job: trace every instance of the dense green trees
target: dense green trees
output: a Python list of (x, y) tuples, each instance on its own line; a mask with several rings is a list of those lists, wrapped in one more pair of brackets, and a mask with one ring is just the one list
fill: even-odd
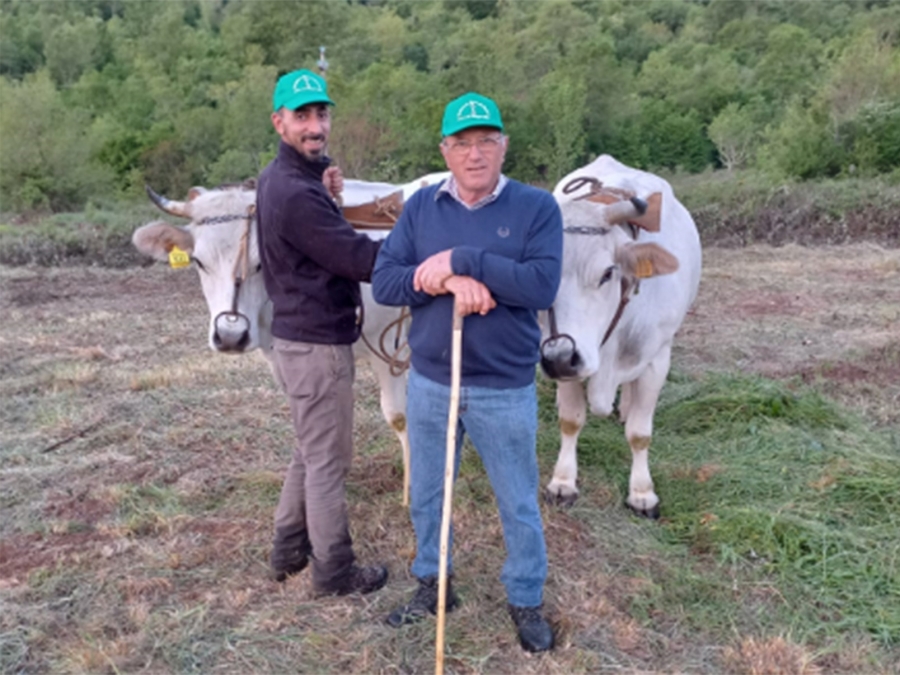
[(68, 209), (141, 192), (144, 182), (179, 197), (191, 185), (235, 181), (256, 173), (273, 154), (277, 140), (268, 119), (272, 86), (279, 73), (300, 67), (315, 68), (320, 46), (327, 46), (328, 76), (337, 104), (332, 150), (348, 176), (397, 181), (442, 168), (436, 146), (442, 104), (470, 88), (495, 97), (505, 113), (512, 139), (506, 169), (519, 179), (549, 183), (600, 152), (609, 152), (636, 166), (700, 171), (708, 167), (758, 167), (783, 177), (808, 178), (849, 174), (898, 173), (900, 157), (900, 0), (819, 0), (815, 3), (780, 0), (457, 0), (167, 0), (70, 0), (50, 3), (0, 0), (0, 209)]

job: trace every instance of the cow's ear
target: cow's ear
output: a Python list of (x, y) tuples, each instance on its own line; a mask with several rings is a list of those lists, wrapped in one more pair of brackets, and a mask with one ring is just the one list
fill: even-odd
[(185, 229), (160, 221), (142, 226), (133, 233), (132, 242), (139, 251), (159, 261), (165, 262), (169, 261), (169, 253), (175, 246), (188, 253), (192, 253), (194, 242), (192, 235)]
[(626, 246), (617, 252), (616, 261), (623, 269), (626, 274), (641, 279), (675, 272), (679, 266), (677, 258), (665, 249), (654, 243), (644, 243), (642, 244), (634, 244)]

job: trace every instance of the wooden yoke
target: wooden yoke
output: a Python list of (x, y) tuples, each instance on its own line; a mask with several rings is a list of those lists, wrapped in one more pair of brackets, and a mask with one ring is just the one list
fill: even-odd
[(343, 216), (357, 229), (376, 229), (380, 230), (391, 229), (398, 219), (403, 208), (403, 192), (401, 190), (381, 198), (377, 198), (373, 201), (356, 206), (346, 206), (342, 208)]

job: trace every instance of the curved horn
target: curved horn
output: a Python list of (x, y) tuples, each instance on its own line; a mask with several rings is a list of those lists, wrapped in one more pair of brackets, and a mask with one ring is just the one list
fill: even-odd
[[(646, 210), (646, 204), (639, 198), (634, 200), (625, 200), (612, 203), (605, 206), (605, 212), (607, 223), (611, 225), (618, 224), (622, 224), (639, 216)], [(645, 207), (643, 211), (639, 203)]]
[(174, 216), (191, 219), (191, 216), (187, 203), (174, 201), (168, 199), (156, 193), (149, 185), (145, 185), (145, 189), (150, 199), (154, 204), (158, 208), (164, 212)]
[(620, 224), (625, 221), (638, 228), (651, 232), (659, 232), (661, 224), (661, 210), (662, 194), (657, 192), (651, 194), (645, 199), (634, 197), (627, 201), (618, 202), (607, 208), (620, 206), (621, 209), (606, 211), (609, 215), (609, 222)]

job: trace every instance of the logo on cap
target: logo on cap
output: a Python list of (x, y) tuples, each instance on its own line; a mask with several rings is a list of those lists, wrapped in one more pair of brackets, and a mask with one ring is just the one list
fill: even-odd
[(461, 121), (473, 119), (486, 120), (490, 120), (490, 111), (483, 103), (476, 101), (469, 101), (461, 107), (457, 114), (456, 121)]
[(294, 81), (293, 90), (296, 93), (307, 91), (311, 91), (322, 92), (323, 90), (321, 84), (315, 79), (307, 75), (302, 75)]

